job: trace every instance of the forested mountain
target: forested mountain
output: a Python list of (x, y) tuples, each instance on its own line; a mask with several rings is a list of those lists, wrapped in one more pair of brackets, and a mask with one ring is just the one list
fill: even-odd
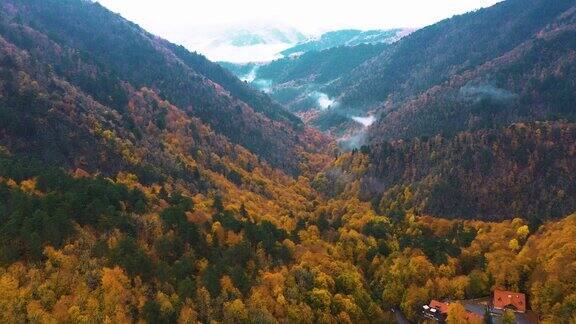
[[(366, 146), (342, 153), (328, 137), (309, 128), (267, 95), (252, 88), (206, 58), (155, 36), (90, 0), (4, 0), (0, 4), (0, 323), (392, 323), (402, 312), (410, 321), (419, 322), (422, 306), (434, 299), (460, 300), (488, 297), (495, 288), (527, 293), (530, 309), (544, 323), (568, 323), (576, 319), (576, 257), (574, 253), (576, 238), (576, 127), (574, 121), (574, 5), (565, 1), (509, 0), (495, 7), (447, 20), (385, 48), (372, 45), (337, 48), (275, 62), (261, 71), (282, 75), (282, 83), (313, 87), (313, 99), (328, 112), (343, 105), (321, 92), (325, 85), (343, 85), (341, 75), (358, 76), (373, 63), (373, 86), (391, 89), (393, 100), (379, 111), (380, 122), (366, 129)], [(388, 65), (405, 47), (427, 49), (406, 58), (405, 69)], [(379, 90), (366, 99), (376, 102), (389, 97)], [(389, 72), (399, 83), (376, 83)], [(369, 90), (361, 79), (357, 91)], [(354, 98), (348, 88), (343, 100)]]
[(398, 29), (378, 30), (369, 30), (365, 31), (353, 29), (331, 31), (323, 34), (318, 38), (305, 41), (281, 52), (285, 56), (298, 55), (313, 51), (320, 51), (332, 48), (344, 46), (353, 46), (367, 44), (372, 44), (374, 45), (383, 43), (388, 44), (392, 43), (411, 32), (412, 30), (396, 28)]
[(374, 56), (380, 53), (388, 44), (383, 44), (375, 45), (361, 44), (361, 45), (349, 47), (345, 46), (332, 48), (320, 51), (314, 51), (308, 52), (296, 58), (287, 58), (276, 60), (260, 67), (257, 73), (257, 78), (271, 80), (273, 84), (281, 86), (282, 84), (293, 82), (298, 84), (315, 83), (321, 85), (327, 84)]
[[(573, 118), (569, 93), (573, 90), (571, 56), (573, 48), (573, 14), (571, 1), (512, 0), (500, 3), (492, 7), (448, 19), (417, 31), (392, 44), (373, 47), (348, 47), (308, 53), (298, 58), (285, 58), (261, 66), (255, 65), (249, 72), (255, 86), (266, 91), (294, 111), (325, 109), (314, 98), (319, 93), (330, 100), (331, 109), (304, 117), (321, 130), (334, 129), (344, 132), (350, 129), (350, 116), (364, 116), (368, 113), (379, 115), (380, 125), (375, 135), (386, 139), (405, 138), (422, 135), (432, 136), (439, 132), (449, 135), (459, 131), (490, 126), (503, 126), (516, 121), (545, 120), (549, 118)], [(544, 107), (528, 108), (535, 101)], [(561, 69), (560, 76), (553, 75), (554, 69)], [(547, 74), (547, 79), (541, 78), (539, 72)], [(533, 98), (545, 94), (548, 98)]]
[(374, 129), (374, 138), (410, 138), (416, 136), (433, 136), (440, 133), (447, 135), (451, 135), (459, 131), (498, 127), (519, 121), (566, 119), (574, 121), (576, 116), (576, 99), (573, 95), (576, 91), (576, 66), (574, 56), (576, 49), (576, 15), (573, 5), (569, 10), (560, 13), (535, 33), (526, 41), (500, 56), (484, 63), (477, 67), (455, 75), (446, 81), (408, 99), (398, 105), (391, 103), (385, 107), (379, 124)]
[[(576, 49), (576, 8), (572, 2), (520, 1), (511, 0), (484, 10), (451, 19), (416, 32), (385, 50), (386, 59), (391, 59), (408, 44), (415, 44), (418, 53), (433, 53), (429, 63), (416, 63), (426, 56), (415, 56), (404, 63), (406, 77), (414, 79), (401, 86), (403, 76), (396, 75), (390, 89), (386, 103), (379, 110), (379, 120), (369, 129), (363, 150), (370, 156), (370, 161), (361, 176), (361, 197), (386, 213), (397, 208), (405, 189), (414, 192), (410, 202), (402, 202), (402, 210), (408, 206), (428, 215), (456, 217), (471, 213), (477, 218), (498, 219), (521, 215), (527, 218), (560, 217), (574, 210), (575, 186), (572, 178), (575, 135), (573, 131), (576, 114), (576, 74), (574, 56)], [(491, 36), (483, 33), (493, 27), (482, 28), (467, 42), (451, 40), (451, 32), (458, 36), (468, 26), (478, 28), (478, 24), (499, 21), (507, 27)], [(375, 73), (385, 57), (377, 57), (370, 61), (366, 76), (372, 78), (387, 75)], [(460, 47), (473, 43), (479, 47), (448, 59)], [(369, 90), (360, 83), (353, 87), (359, 91), (381, 92), (375, 89)], [(444, 81), (438, 82), (441, 72), (453, 75)], [(373, 79), (370, 84), (376, 87), (385, 83)], [(390, 65), (388, 72), (394, 74), (398, 68)], [(437, 68), (433, 78), (424, 76)], [(347, 108), (345, 95), (339, 105)], [(454, 50), (440, 50), (453, 44)], [(428, 37), (436, 34), (438, 38), (434, 41)], [(494, 57), (483, 62), (487, 56)]]
[[(310, 139), (300, 121), (267, 97), (248, 87), (213, 63), (153, 36), (100, 6), (82, 1), (12, 1), (3, 3), (2, 20), (2, 35), (7, 43), (27, 52), (30, 61), (39, 65), (50, 65), (50, 71), (41, 71), (49, 78), (55, 77), (65, 80), (100, 103), (124, 115), (130, 98), (128, 87), (138, 90), (147, 86), (164, 99), (197, 117), (233, 142), (244, 146), (276, 166), (281, 166), (291, 172), (297, 172), (300, 163), (298, 151)], [(289, 152), (294, 159), (287, 159), (281, 156)]]
[(408, 29), (393, 29), (368, 31), (352, 30), (342, 30), (325, 33), (317, 39), (304, 42), (281, 53), (286, 57), (266, 63), (257, 63), (237, 64), (222, 62), (222, 65), (249, 83), (255, 88), (268, 93), (271, 97), (285, 105), (289, 110), (297, 114), (310, 125), (322, 131), (339, 137), (361, 127), (359, 123), (354, 121), (353, 117), (364, 116), (366, 112), (362, 110), (355, 110), (347, 106), (342, 106), (333, 98), (324, 92), (334, 83), (340, 83), (339, 79), (346, 76), (364, 63), (379, 55), (391, 44), (413, 31)]
[(324, 109), (328, 107), (320, 107), (313, 94), (320, 91), (324, 87), (369, 59), (377, 55), (388, 45), (382, 44), (380, 45), (360, 45), (352, 47), (340, 47), (319, 51), (312, 51), (295, 58), (286, 58), (277, 60), (257, 68), (254, 82), (261, 80), (267, 80), (267, 92), (277, 100), (285, 104), (293, 112), (314, 109)]
[(285, 57), (266, 63), (258, 63), (236, 64), (224, 62), (219, 63), (256, 88), (265, 92), (305, 120), (309, 125), (338, 137), (362, 126), (351, 118), (364, 115), (365, 111), (355, 111), (346, 107), (341, 107), (335, 99), (326, 94), (324, 89), (369, 60), (379, 55), (391, 44), (413, 31), (409, 29), (392, 29), (363, 31), (357, 30), (341, 30), (325, 33), (317, 39), (304, 42), (282, 52)]
[(255, 88), (265, 92), (277, 101), (285, 105), (288, 110), (299, 115), (310, 125), (322, 131), (331, 131), (335, 136), (359, 125), (350, 118), (357, 112), (338, 104), (335, 99), (324, 93), (326, 86), (334, 82), (368, 60), (376, 56), (390, 45), (383, 42), (383, 44), (365, 44), (354, 46), (341, 46), (319, 51), (310, 51), (298, 56), (279, 59), (265, 64), (252, 63), (254, 64), (237, 65), (226, 63), (220, 63), (226, 68), (232, 71), (238, 76), (243, 78)]
[(395, 43), (390, 51), (385, 51), (377, 58), (368, 62), (333, 86), (333, 94), (342, 94), (342, 104), (352, 106), (370, 106), (389, 101), (395, 102), (400, 101), (414, 94), (446, 81), (452, 76), (475, 68), (512, 50), (533, 37), (575, 4), (569, 0), (550, 1), (540, 0), (511, 0), (501, 2), (489, 8), (454, 17), (417, 31)]
[[(399, 213), (403, 210), (414, 209), (420, 214), (457, 218), (474, 214), (474, 218), (491, 219), (502, 219), (521, 216), (529, 220), (542, 223), (543, 218), (564, 216), (576, 209), (576, 180), (573, 172), (576, 168), (576, 129), (574, 123), (558, 122), (542, 122), (544, 123), (515, 124), (508, 127), (470, 132), (462, 132), (450, 137), (440, 136), (415, 138), (408, 141), (391, 141), (363, 147), (359, 159), (364, 160), (362, 171), (357, 175), (360, 185), (360, 197), (373, 203), (376, 209), (387, 215)], [(350, 179), (340, 177), (340, 172), (349, 172), (356, 158), (353, 154), (351, 160), (320, 175), (324, 187), (333, 189), (333, 195), (347, 186)], [(411, 192), (408, 199), (404, 199), (407, 191)]]

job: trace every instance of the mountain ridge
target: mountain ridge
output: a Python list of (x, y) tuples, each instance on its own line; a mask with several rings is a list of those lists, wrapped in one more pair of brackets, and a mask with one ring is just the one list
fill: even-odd
[(320, 51), (342, 46), (354, 46), (366, 44), (376, 45), (381, 43), (390, 44), (405, 36), (414, 30), (411, 29), (396, 28), (394, 29), (379, 29), (370, 30), (346, 29), (330, 31), (322, 34), (318, 37), (300, 43), (280, 53), (286, 57), (294, 55), (298, 55), (312, 51)]

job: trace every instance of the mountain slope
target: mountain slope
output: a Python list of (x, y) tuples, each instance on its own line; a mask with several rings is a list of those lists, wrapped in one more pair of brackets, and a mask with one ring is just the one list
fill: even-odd
[[(28, 51), (33, 59), (51, 65), (55, 73), (102, 103), (119, 111), (126, 110), (127, 96), (123, 89), (126, 82), (136, 89), (150, 87), (164, 99), (196, 116), (235, 143), (243, 145), (275, 165), (284, 167), (291, 172), (297, 172), (300, 162), (299, 147), (312, 148), (299, 121), (263, 95), (242, 85), (232, 77), (220, 71), (218, 67), (179, 48), (176, 55), (174, 46), (149, 34), (100, 6), (88, 1), (12, 1), (3, 3), (5, 9), (2, 17), (3, 35), (7, 40)], [(283, 156), (288, 151), (295, 158), (291, 161)], [(205, 77), (198, 69), (210, 75)]]
[[(59, 167), (69, 170), (77, 169), (113, 177), (122, 172), (132, 172), (144, 184), (168, 181), (178, 181), (191, 192), (206, 191), (215, 184), (210, 175), (215, 172), (225, 177), (232, 175), (238, 180), (238, 170), (252, 170), (256, 165), (267, 172), (272, 172), (266, 164), (244, 148), (231, 142), (224, 136), (217, 133), (196, 117), (191, 117), (183, 110), (160, 98), (154, 91), (147, 88), (137, 90), (123, 83), (122, 93), (126, 95), (127, 105), (120, 112), (98, 102), (78, 88), (60, 78), (49, 68), (33, 59), (24, 51), (0, 38), (0, 72), (4, 81), (2, 87), (0, 131), (2, 144), (13, 154), (40, 161), (47, 165)], [(243, 163), (235, 162), (234, 167), (224, 166), (221, 157), (234, 157)]]
[(291, 123), (294, 127), (298, 127), (302, 126), (302, 122), (295, 116), (286, 111), (281, 105), (274, 101), (268, 96), (254, 89), (245, 83), (241, 81), (230, 72), (219, 65), (208, 60), (203, 56), (195, 53), (191, 53), (181, 46), (168, 43), (167, 46), (184, 62), (198, 72), (215, 82), (221, 85), (233, 94), (234, 96), (250, 105), (258, 112), (265, 114), (273, 120), (285, 120)]
[(257, 78), (269, 80), (278, 85), (289, 82), (304, 83), (304, 81), (311, 83), (326, 84), (336, 79), (372, 57), (380, 53), (383, 49), (387, 47), (387, 44), (372, 45), (363, 44), (355, 46), (341, 46), (319, 51), (311, 51), (295, 58), (285, 58), (277, 60), (262, 66), (257, 72)]
[(374, 107), (387, 100), (389, 105), (400, 102), (410, 96), (445, 81), (454, 75), (476, 67), (513, 49), (531, 37), (572, 6), (574, 2), (567, 0), (554, 1), (532, 0), (512, 0), (502, 2), (492, 7), (452, 18), (419, 30), (404, 38), (393, 46), (392, 50), (384, 52), (378, 57), (358, 68), (331, 88), (331, 95), (341, 94), (341, 104), (352, 107)]
[(433, 136), (439, 133), (449, 135), (462, 130), (477, 129), (497, 127), (520, 121), (567, 119), (572, 120), (576, 119), (575, 100), (573, 94), (576, 90), (576, 75), (574, 53), (576, 53), (576, 7), (573, 7), (555, 19), (525, 42), (508, 52), (475, 68), (454, 76), (444, 83), (439, 84), (424, 92), (389, 110), (385, 109), (379, 122), (375, 127), (372, 137), (376, 140), (386, 138), (410, 138), (416, 136)]
[(371, 146), (371, 162), (363, 182), (361, 195), (367, 199), (376, 199), (381, 209), (388, 210), (403, 194), (404, 187), (414, 192), (412, 201), (405, 201), (405, 207), (412, 206), (421, 213), (432, 215), (457, 218), (470, 213), (476, 218), (489, 219), (511, 218), (520, 215), (527, 219), (543, 221), (544, 217), (561, 217), (576, 210), (576, 180), (572, 174), (575, 169), (576, 135), (574, 123), (537, 123), (533, 124), (516, 124), (504, 129), (485, 130), (473, 132), (463, 132), (449, 138), (438, 136), (430, 139), (394, 142)]

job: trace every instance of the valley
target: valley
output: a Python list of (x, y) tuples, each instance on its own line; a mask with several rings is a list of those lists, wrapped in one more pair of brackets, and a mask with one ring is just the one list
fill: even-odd
[(250, 63), (212, 62), (203, 55), (153, 34), (96, 2), (80, 0), (5, 0), (0, 3), (0, 323), (419, 323), (424, 322), (471, 323), (572, 323), (576, 318), (576, 7), (570, 0), (507, 0), (418, 29), (338, 30), (311, 39), (288, 27), (277, 33), (262, 27), (259, 34), (242, 29), (225, 41), (238, 47), (283, 42), (278, 58)]

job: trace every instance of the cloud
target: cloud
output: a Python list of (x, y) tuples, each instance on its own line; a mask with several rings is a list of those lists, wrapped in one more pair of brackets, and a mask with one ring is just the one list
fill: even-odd
[(246, 82), (250, 83), (254, 81), (255, 81), (256, 77), (257, 77), (257, 73), (260, 67), (259, 65), (254, 65), (247, 74), (240, 77), (240, 80)]
[(261, 79), (257, 79), (252, 82), (252, 85), (258, 89), (267, 93), (271, 91), (272, 82), (271, 80)]
[(477, 101), (483, 99), (491, 99), (495, 101), (504, 102), (510, 101), (516, 98), (517, 96), (516, 94), (505, 89), (499, 88), (489, 84), (477, 85), (467, 84), (460, 89), (460, 95), (462, 99)]
[(294, 45), (294, 44), (281, 44), (261, 44), (246, 46), (242, 46), (224, 45), (214, 46), (207, 44), (195, 44), (190, 46), (196, 51), (206, 55), (210, 60), (217, 61), (221, 61), (235, 63), (262, 62), (266, 62), (283, 57), (279, 53), (284, 50)]
[(362, 128), (347, 136), (345, 136), (339, 139), (339, 143), (340, 147), (346, 150), (351, 150), (357, 148), (359, 148), (366, 143), (366, 137), (368, 129), (377, 119), (373, 115), (369, 115), (365, 117), (354, 116), (349, 118), (362, 125)]
[(365, 127), (368, 127), (372, 125), (376, 120), (376, 119), (374, 116), (370, 115), (366, 117), (353, 116), (352, 119), (353, 120), (361, 124)]
[(317, 103), (319, 109), (324, 110), (338, 106), (338, 102), (332, 99), (326, 94), (321, 92), (315, 91), (311, 93), (310, 93), (309, 97), (315, 100)]
[(338, 142), (340, 147), (345, 150), (349, 150), (348, 151), (359, 148), (366, 143), (366, 132), (363, 130), (360, 131), (351, 135), (340, 138)]

